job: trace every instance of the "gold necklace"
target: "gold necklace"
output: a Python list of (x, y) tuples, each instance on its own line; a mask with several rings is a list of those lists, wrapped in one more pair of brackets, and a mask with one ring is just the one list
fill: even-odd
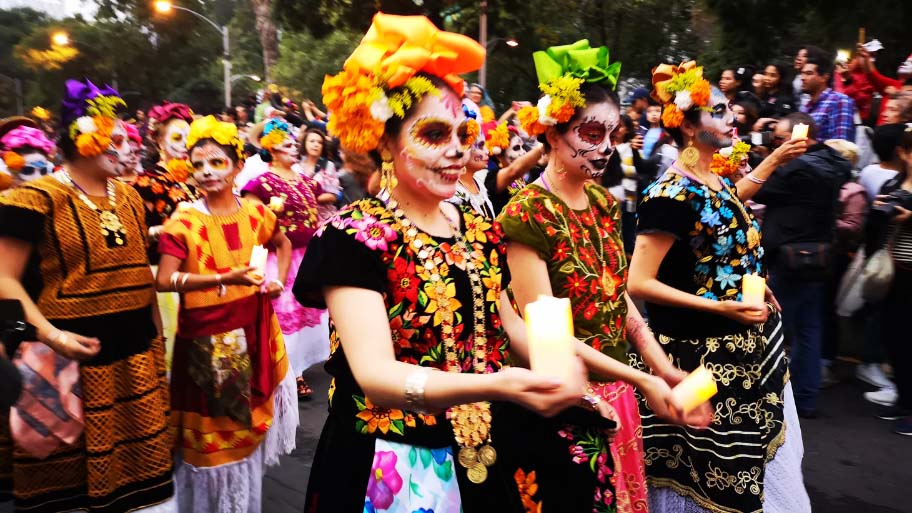
[[(442, 249), (429, 236), (421, 233), (400, 207), (398, 202), (384, 194), (384, 200), (397, 221), (405, 243), (415, 251), (420, 265), (430, 276), (437, 298), (438, 308), (441, 315), (441, 330), (446, 354), (447, 372), (462, 373), (453, 329), (455, 318), (452, 304), (446, 294), (446, 285), (440, 273), (439, 267), (443, 262)], [(488, 475), (488, 468), (497, 462), (497, 452), (491, 445), (491, 404), (487, 401), (457, 405), (448, 409), (447, 417), (453, 427), (454, 437), (460, 448), (457, 459), (460, 465), (466, 469), (468, 480), (477, 484), (484, 482)], [(454, 253), (465, 261), (465, 266), (472, 288), (474, 329), (473, 342), (473, 371), (482, 374), (486, 372), (487, 335), (485, 321), (485, 295), (479, 267), (474, 261), (468, 244), (460, 228), (458, 221), (454, 222), (442, 209), (438, 207), (455, 235), (456, 243), (453, 247)]]
[(725, 183), (725, 181), (720, 179), (722, 186), (732, 198), (732, 202), (736, 204), (740, 211), (747, 227), (746, 234), (748, 248), (753, 249), (760, 245), (761, 238), (759, 232), (755, 229), (745, 208), (742, 201), (740, 199)]
[(125, 244), (126, 234), (125, 228), (116, 214), (116, 188), (112, 180), (106, 178), (106, 196), (109, 206), (109, 210), (100, 209), (88, 196), (84, 189), (74, 182), (68, 171), (65, 168), (60, 175), (66, 183), (72, 187), (76, 192), (79, 199), (91, 209), (99, 214), (100, 224), (100, 231), (103, 237), (110, 243), (112, 240), (115, 245), (121, 246)]

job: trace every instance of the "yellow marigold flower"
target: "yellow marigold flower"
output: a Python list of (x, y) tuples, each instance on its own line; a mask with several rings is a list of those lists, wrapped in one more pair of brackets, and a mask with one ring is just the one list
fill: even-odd
[(237, 127), (232, 123), (218, 121), (214, 116), (209, 115), (194, 121), (191, 125), (186, 144), (189, 149), (197, 144), (200, 140), (207, 139), (211, 139), (220, 145), (227, 146), (234, 148), (239, 160), (244, 160), (243, 142), (238, 136)]
[(490, 155), (499, 155), (503, 150), (509, 146), (510, 138), (509, 131), (505, 122), (501, 123), (495, 128), (489, 131), (486, 137), (485, 147)]
[(523, 130), (531, 136), (535, 137), (545, 132), (546, 126), (539, 122), (539, 109), (535, 106), (526, 106), (519, 110), (517, 114)]
[(555, 119), (559, 123), (564, 123), (570, 120), (573, 116), (575, 112), (575, 108), (571, 103), (564, 101), (555, 101), (553, 99), (548, 109), (548, 115)]
[(91, 133), (79, 134), (75, 141), (76, 148), (81, 156), (88, 158), (94, 157), (102, 154), (111, 144), (111, 138), (107, 135), (102, 134), (99, 132)]
[(261, 138), (260, 141), (261, 146), (265, 149), (270, 150), (279, 145), (283, 142), (287, 134), (283, 131), (279, 130), (273, 130), (268, 134)]
[(174, 179), (180, 182), (185, 182), (192, 171), (192, 167), (189, 161), (185, 159), (170, 159), (166, 165), (167, 169)]
[(682, 112), (673, 103), (665, 106), (662, 116), (662, 121), (665, 128), (675, 128), (681, 125), (684, 119), (684, 113)]
[(569, 104), (574, 107), (585, 107), (585, 100), (580, 92), (580, 88), (584, 81), (583, 79), (574, 77), (569, 75), (563, 75), (539, 86), (543, 93), (550, 96), (556, 100), (558, 99)]
[(7, 151), (3, 156), (3, 160), (7, 167), (11, 171), (18, 171), (22, 169), (25, 165), (25, 161), (23, 157), (17, 153), (13, 151)]

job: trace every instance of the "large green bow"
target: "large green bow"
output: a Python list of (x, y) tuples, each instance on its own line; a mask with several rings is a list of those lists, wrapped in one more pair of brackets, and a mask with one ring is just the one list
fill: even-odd
[(607, 83), (613, 90), (616, 86), (621, 68), (621, 62), (609, 63), (609, 52), (606, 46), (591, 48), (588, 40), (584, 39), (571, 44), (551, 47), (543, 51), (537, 51), (533, 55), (537, 76), (540, 83), (544, 83), (566, 74), (582, 79), (588, 83)]

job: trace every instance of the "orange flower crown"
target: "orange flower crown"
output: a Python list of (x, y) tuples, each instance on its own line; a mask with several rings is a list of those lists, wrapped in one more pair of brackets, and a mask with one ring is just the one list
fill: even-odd
[(323, 101), (330, 113), (327, 130), (338, 138), (342, 147), (353, 152), (364, 153), (377, 149), (384, 133), (386, 121), (394, 116), (404, 119), (407, 110), (428, 94), (441, 93), (422, 73), (439, 77), (461, 97), (463, 90), (463, 79), (457, 75), (479, 69), (485, 57), (484, 47), (466, 36), (439, 30), (425, 16), (400, 16), (377, 13), (367, 33), (337, 75), (325, 77), (322, 89)]
[(667, 128), (675, 128), (680, 126), (684, 119), (684, 113), (694, 108), (707, 109), (710, 101), (710, 84), (703, 76), (703, 68), (697, 65), (696, 61), (687, 61), (678, 66), (666, 64), (661, 64), (652, 70), (652, 81), (653, 89), (651, 96), (657, 101), (664, 105), (662, 116), (663, 125)]
[(511, 134), (506, 122), (497, 123), (495, 120), (484, 124), (483, 129), (485, 140), (485, 147), (489, 155), (493, 156), (497, 156), (501, 154), (509, 147)]

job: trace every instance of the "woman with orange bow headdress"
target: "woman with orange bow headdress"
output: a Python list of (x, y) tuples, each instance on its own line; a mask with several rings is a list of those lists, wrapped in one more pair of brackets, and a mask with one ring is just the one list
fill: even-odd
[(412, 512), (524, 512), (524, 500), (508, 462), (513, 459), (499, 449), (513, 433), (494, 434), (504, 402), (513, 402), (549, 416), (579, 402), (584, 384), (581, 366), (563, 383), (505, 363), (511, 350), (524, 354), (525, 339), (522, 323), (507, 323), (500, 316), (505, 300), (500, 288), (510, 280), (498, 226), (467, 207), (450, 204), (477, 132), (470, 128), (460, 103), (463, 81), (457, 75), (479, 69), (485, 50), (466, 36), (439, 31), (426, 17), (377, 14), (370, 29), (339, 75), (327, 77), (323, 85), (324, 102), (332, 113), (328, 127), (346, 151), (371, 152), (383, 163), (383, 190), (379, 197), (354, 202), (339, 212), (310, 242), (293, 290), (303, 306), (328, 307), (331, 318), (331, 355), (325, 368), (334, 376), (330, 392), (330, 412), (317, 448), (304, 510), (313, 513)]
[[(662, 64), (653, 71), (653, 97), (664, 105), (662, 122), (682, 150), (676, 161), (646, 190), (638, 211), (638, 234), (629, 275), (630, 294), (646, 301), (652, 330), (676, 366), (690, 371), (702, 365), (711, 372), (718, 385), (710, 428), (704, 431), (668, 423), (656, 416), (654, 404), (641, 401), (650, 507), (653, 512), (776, 512), (802, 513), (811, 511), (801, 474), (802, 441), (788, 374), (778, 305), (768, 289), (759, 284), (755, 300), (742, 295), (742, 283), (767, 273), (759, 225), (746, 202), (781, 164), (805, 151), (804, 139), (788, 141), (736, 184), (726, 178), (732, 169), (738, 167), (746, 144), (732, 140), (733, 118), (725, 103), (712, 106), (709, 84), (694, 61), (677, 66)], [(721, 157), (719, 150), (732, 147), (728, 157)]]

